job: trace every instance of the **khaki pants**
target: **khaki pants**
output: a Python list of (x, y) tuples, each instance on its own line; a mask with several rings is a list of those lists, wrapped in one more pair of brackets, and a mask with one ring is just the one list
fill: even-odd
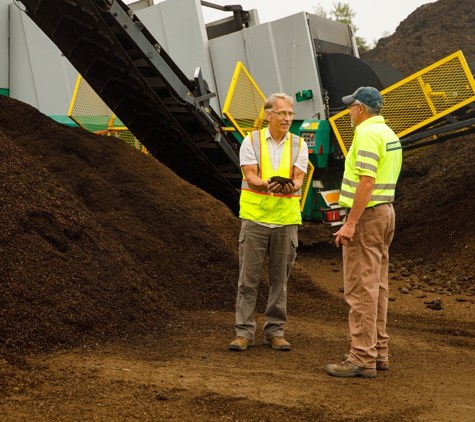
[(349, 242), (347, 246), (343, 246), (344, 286), (345, 301), (351, 306), (349, 313), (349, 326), (351, 338), (351, 347), (349, 360), (354, 364), (369, 368), (375, 368), (376, 360), (388, 360), (388, 336), (386, 330), (388, 299), (388, 283), (389, 247), (393, 238), (395, 226), (395, 214), (392, 204), (385, 204), (375, 207), (366, 209), (357, 224), (353, 242)]
[(266, 338), (285, 335), (283, 326), (287, 320), (286, 302), (287, 298), (287, 281), (295, 261), (298, 242), (298, 225), (293, 225), (275, 228), (271, 228), (260, 225), (248, 220), (242, 220), (242, 224), (239, 241), (239, 278), (236, 305), (236, 335), (253, 340), (257, 324), (254, 318), (254, 312), (256, 304), (258, 288), (261, 278), (266, 256), (269, 256), (269, 274), (270, 290), (265, 315), (266, 322), (264, 326), (264, 334)]

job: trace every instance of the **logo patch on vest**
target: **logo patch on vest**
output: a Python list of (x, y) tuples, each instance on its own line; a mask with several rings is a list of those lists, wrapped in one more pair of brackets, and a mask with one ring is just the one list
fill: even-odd
[(397, 141), (393, 142), (386, 144), (386, 151), (392, 151), (402, 149), (402, 147), (400, 141)]

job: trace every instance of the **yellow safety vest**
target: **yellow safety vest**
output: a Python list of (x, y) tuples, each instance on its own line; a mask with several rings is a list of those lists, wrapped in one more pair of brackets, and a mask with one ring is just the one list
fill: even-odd
[[(301, 192), (300, 190), (291, 194), (273, 193), (266, 191), (258, 191), (251, 188), (248, 184), (243, 173), (240, 201), (240, 218), (268, 224), (285, 225), (302, 224), (302, 219), (300, 209), (300, 200)], [(258, 163), (258, 175), (262, 180), (267, 180), (273, 176), (278, 176), (291, 178), (294, 164), (300, 151), (302, 139), (295, 135), (288, 133), (287, 137), (284, 143), (282, 154), (279, 167), (275, 170), (273, 169), (269, 153), (268, 144), (265, 138), (266, 128), (259, 131), (255, 131), (251, 133), (250, 138)]]
[(393, 131), (386, 125), (382, 116), (373, 116), (362, 123), (356, 128), (354, 139), (345, 161), (345, 167), (339, 200), (339, 204), (344, 207), (352, 208), (357, 187), (361, 175), (369, 176), (375, 178), (375, 183), (373, 192), (367, 207), (371, 207), (383, 203), (393, 202), (395, 198), (395, 190), (402, 164), (402, 148), (399, 139)]

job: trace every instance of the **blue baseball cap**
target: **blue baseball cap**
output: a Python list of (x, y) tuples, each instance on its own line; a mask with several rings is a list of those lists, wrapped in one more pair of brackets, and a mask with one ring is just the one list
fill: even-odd
[(342, 102), (346, 105), (352, 104), (356, 100), (368, 106), (378, 110), (382, 110), (383, 106), (383, 99), (380, 93), (376, 88), (372, 87), (360, 87), (351, 95), (346, 96), (342, 98)]

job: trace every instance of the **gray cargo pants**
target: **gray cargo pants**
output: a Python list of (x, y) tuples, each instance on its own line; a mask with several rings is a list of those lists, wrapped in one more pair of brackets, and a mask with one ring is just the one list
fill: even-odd
[(287, 298), (287, 281), (295, 261), (298, 242), (298, 225), (294, 225), (272, 228), (260, 225), (248, 220), (243, 220), (239, 240), (239, 277), (236, 307), (236, 335), (253, 340), (257, 325), (253, 315), (256, 305), (258, 286), (260, 282), (266, 256), (269, 256), (269, 274), (270, 290), (265, 315), (264, 336), (269, 339), (276, 336), (284, 336), (283, 326), (287, 320), (286, 302)]

